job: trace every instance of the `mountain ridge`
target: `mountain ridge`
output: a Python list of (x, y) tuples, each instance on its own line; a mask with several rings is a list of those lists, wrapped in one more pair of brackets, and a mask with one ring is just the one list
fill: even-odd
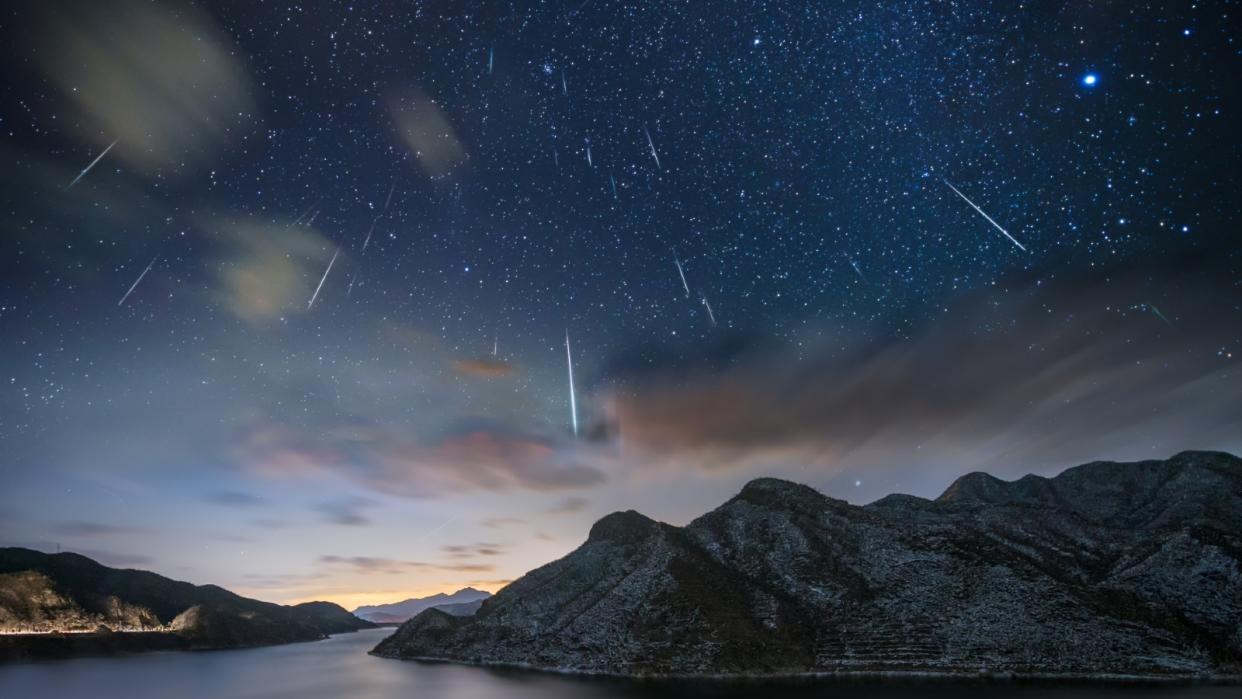
[(0, 647), (0, 658), (108, 653), (116, 650), (232, 648), (315, 640), (334, 634), (374, 627), (372, 623), (357, 618), (331, 602), (313, 602), (286, 606), (243, 597), (216, 585), (195, 585), (142, 570), (111, 568), (79, 554), (66, 552), (52, 554), (13, 547), (0, 549)]
[(679, 528), (630, 511), (609, 514), (595, 523), (582, 547), (526, 574), (483, 603), (471, 619), (423, 611), (372, 650), (378, 655), (621, 675), (761, 675), (847, 672), (1054, 675), (1233, 676), (1242, 674), (1242, 459), (1220, 452), (1183, 452), (1168, 459), (1132, 463), (1094, 462), (1066, 470), (1052, 478), (1030, 476), (1011, 481), (966, 474), (934, 501), (894, 494), (862, 507), (831, 498), (807, 486), (777, 479), (755, 479), (722, 505)]
[(394, 603), (379, 605), (362, 605), (352, 611), (354, 615), (372, 622), (381, 624), (402, 623), (426, 609), (435, 607), (447, 609), (451, 613), (462, 615), (472, 614), (482, 600), (490, 597), (491, 593), (468, 586), (449, 594), (440, 593), (420, 598), (410, 598)]

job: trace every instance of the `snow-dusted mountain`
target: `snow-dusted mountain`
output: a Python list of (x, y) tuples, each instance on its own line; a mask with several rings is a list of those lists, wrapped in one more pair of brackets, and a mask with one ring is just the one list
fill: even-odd
[(894, 494), (868, 506), (854, 506), (798, 484), (774, 479), (754, 480), (729, 502), (680, 529), (632, 511), (613, 513), (596, 522), (581, 548), (514, 581), (466, 619), (428, 609), (409, 621), (375, 649), (377, 656), (431, 658), (622, 674), (740, 674), (905, 671), (1074, 675), (1120, 674), (1173, 676), (1242, 674), (1242, 459), (1224, 453), (1184, 452), (1164, 461), (1086, 464), (1049, 479), (1031, 476), (1010, 483), (979, 473), (963, 476), (934, 501)]
[(425, 598), (413, 598), (392, 604), (361, 606), (353, 611), (354, 616), (376, 623), (402, 623), (423, 611), (432, 608), (444, 608), (444, 612), (457, 616), (469, 616), (478, 608), (478, 603), (492, 595), (488, 592), (479, 590), (467, 586), (450, 594), (439, 593)]

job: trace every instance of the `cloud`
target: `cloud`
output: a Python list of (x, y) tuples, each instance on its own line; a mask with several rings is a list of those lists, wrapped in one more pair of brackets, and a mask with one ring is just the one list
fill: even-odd
[(251, 494), (237, 491), (223, 490), (209, 493), (203, 497), (205, 500), (213, 504), (229, 507), (240, 508), (252, 508), (257, 507), (265, 503), (264, 498)]
[[(1156, 284), (1149, 275), (1102, 275), (1076, 279), (1012, 279), (999, 289), (967, 296), (906, 337), (883, 342), (856, 342), (835, 332), (782, 347), (769, 344), (737, 349), (728, 363), (694, 369), (678, 364), (620, 375), (605, 398), (610, 433), (624, 445), (629, 462), (657, 468), (684, 465), (707, 473), (738, 470), (759, 474), (806, 467), (821, 475), (848, 469), (914, 473), (911, 461), (931, 470), (943, 464), (958, 473), (978, 469), (1003, 472), (1052, 469), (1097, 458), (1139, 458), (1191, 448), (1237, 448), (1242, 438), (1242, 373), (1217, 351), (1235, 342), (1209, 309), (1221, 299), (1198, 280), (1202, 272), (1187, 266), (1188, 271)], [(1153, 301), (1174, 321), (1171, 328), (1150, 309)]]
[(89, 538), (152, 533), (149, 529), (142, 528), (112, 525), (94, 522), (80, 521), (74, 521), (53, 526), (53, 531), (59, 535), (68, 537)]
[(469, 545), (445, 545), (440, 548), (449, 558), (462, 559), (466, 559), (481, 556), (496, 556), (503, 555), (506, 547), (504, 545), (495, 543), (481, 542)]
[(516, 517), (491, 517), (482, 521), (481, 525), (485, 527), (501, 529), (512, 526), (525, 524), (526, 520)]
[(388, 99), (388, 108), (397, 136), (407, 147), (424, 173), (429, 177), (436, 178), (445, 176), (466, 159), (466, 152), (446, 114), (436, 101), (417, 88), (408, 88), (391, 93)]
[(466, 359), (454, 361), (454, 370), (460, 374), (480, 378), (497, 378), (510, 376), (514, 371), (513, 366), (508, 362), (486, 359)]
[[(337, 248), (333, 242), (312, 228), (274, 224), (249, 220), (206, 222), (203, 227), (220, 231), (222, 243), (220, 258), (215, 265), (217, 296), (233, 314), (245, 321), (255, 324), (306, 311), (308, 302)], [(333, 266), (338, 273), (346, 260), (341, 257)]]
[(322, 555), (318, 559), (320, 563), (331, 566), (352, 568), (355, 572), (366, 574), (375, 573), (398, 574), (415, 570), (455, 572), (492, 572), (496, 566), (489, 564), (436, 564), (417, 561), (409, 561), (379, 557), (357, 556)]
[(576, 513), (584, 510), (589, 503), (586, 499), (575, 496), (567, 498), (556, 505), (545, 510), (545, 514), (555, 515)]
[(344, 526), (364, 526), (372, 524), (371, 520), (362, 514), (362, 510), (379, 505), (376, 501), (365, 498), (355, 497), (348, 497), (327, 501), (316, 505), (313, 509), (325, 516), (326, 520), (331, 523)]
[(235, 47), (207, 14), (188, 3), (153, 3), (131, 0), (103, 3), (86, 3), (54, 0), (43, 5), (31, 33), (38, 67), (73, 108), (63, 121), (81, 126), (83, 136), (101, 150), (114, 140), (118, 143), (108, 157), (117, 157), (142, 170), (168, 175), (183, 173), (191, 165), (214, 160), (239, 133), (258, 126), (250, 76)]
[(233, 457), (246, 468), (269, 477), (313, 477), (317, 475), (343, 475), (377, 491), (413, 497), (433, 497), (450, 493), (481, 491), (502, 492), (520, 490), (545, 492), (590, 487), (602, 483), (606, 477), (599, 468), (577, 462), (572, 447), (533, 436), (506, 432), (500, 428), (475, 426), (430, 441), (402, 435), (377, 425), (358, 424), (307, 432), (281, 425), (264, 423), (247, 432)]

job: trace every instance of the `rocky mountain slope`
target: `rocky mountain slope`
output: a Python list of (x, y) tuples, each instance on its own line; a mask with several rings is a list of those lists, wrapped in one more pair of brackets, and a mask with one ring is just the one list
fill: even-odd
[(477, 610), (480, 602), (491, 596), (489, 592), (478, 590), (471, 587), (466, 587), (449, 594), (440, 593), (422, 598), (413, 598), (390, 604), (361, 606), (354, 610), (353, 615), (376, 623), (389, 624), (399, 624), (430, 608), (439, 608), (454, 616), (469, 616)]
[[(212, 585), (197, 586), (144, 571), (111, 568), (74, 553), (47, 554), (23, 548), (0, 548), (0, 644), (0, 657), (21, 655), (25, 653), (76, 654), (73, 648), (100, 649), (122, 644), (127, 650), (137, 650), (146, 645), (156, 648), (226, 648), (314, 640), (330, 634), (374, 627), (332, 603), (315, 602), (289, 607), (246, 598)], [(89, 633), (105, 636), (140, 634), (150, 643), (115, 640), (93, 644), (81, 638), (62, 643), (12, 634), (59, 634), (80, 636)]]
[(1009, 483), (978, 472), (962, 477), (934, 501), (897, 494), (860, 508), (801, 485), (769, 478), (752, 481), (731, 501), (679, 529), (629, 510), (598, 520), (581, 548), (522, 577), (485, 602), (473, 617), (459, 618), (431, 609), (408, 621), (372, 652), (385, 657), (439, 659), (630, 675), (873, 672), (999, 673), (1073, 675), (1213, 676), (1242, 674), (1242, 459), (1223, 453), (1185, 452), (1165, 461), (1086, 464), (1049, 479), (1031, 476)]

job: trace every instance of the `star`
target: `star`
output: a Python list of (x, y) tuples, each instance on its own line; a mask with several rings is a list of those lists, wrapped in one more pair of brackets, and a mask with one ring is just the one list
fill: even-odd
[(1094, 73), (1087, 73), (1082, 77), (1081, 81), (1084, 86), (1088, 87), (1092, 87), (1096, 85), (1098, 81), (1098, 76)]

